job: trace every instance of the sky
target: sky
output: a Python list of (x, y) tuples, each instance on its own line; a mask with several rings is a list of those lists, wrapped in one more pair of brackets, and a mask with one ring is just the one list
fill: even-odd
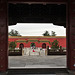
[(8, 32), (9, 32), (13, 29), (18, 31), (20, 34), (20, 35), (25, 36), (44, 36), (42, 35), (45, 31), (49, 31), (50, 36), (51, 35), (51, 31), (57, 32), (56, 33), (57, 35), (55, 36), (66, 36), (66, 28), (65, 28), (62, 26), (53, 25), (52, 23), (18, 23), (15, 25), (9, 26), (8, 28)]

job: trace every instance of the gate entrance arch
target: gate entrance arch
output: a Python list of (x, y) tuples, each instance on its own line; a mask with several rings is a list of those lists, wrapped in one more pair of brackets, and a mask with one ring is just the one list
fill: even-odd
[(24, 48), (24, 44), (22, 42), (19, 46), (19, 48), (22, 48), (20, 49)]
[(75, 1), (73, 0), (7, 0), (9, 1), (5, 0), (0, 0), (0, 72), (4, 72), (7, 71), (8, 67), (8, 11), (7, 13), (8, 9), (8, 3), (24, 3), (22, 2), (26, 3), (30, 3), (28, 4), (35, 3), (33, 4), (37, 3), (35, 4), (40, 3), (47, 4), (45, 3), (51, 4), (49, 3), (54, 4), (66, 4), (67, 6), (67, 14), (66, 19), (67, 17), (66, 25), (67, 33), (66, 37), (67, 35), (67, 68), (70, 70), (75, 70)]
[(46, 43), (43, 43), (42, 46), (42, 48), (46, 48)]

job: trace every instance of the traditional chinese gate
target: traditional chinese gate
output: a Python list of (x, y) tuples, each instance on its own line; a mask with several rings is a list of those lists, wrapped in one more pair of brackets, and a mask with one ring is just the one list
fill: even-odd
[(67, 23), (66, 21), (67, 27), (66, 25), (67, 31), (67, 68), (70, 70), (75, 70), (75, 0), (7, 0), (9, 1), (5, 0), (0, 0), (0, 71), (3, 72), (7, 71), (8, 67), (8, 22), (7, 11), (8, 9), (7, 4), (10, 3), (24, 3), (22, 2), (31, 3), (50, 3), (53, 4), (51, 3), (56, 4), (66, 4), (67, 6)]

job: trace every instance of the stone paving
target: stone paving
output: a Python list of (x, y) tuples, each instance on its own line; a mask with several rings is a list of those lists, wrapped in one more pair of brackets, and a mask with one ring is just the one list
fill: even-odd
[(38, 56), (34, 55), (28, 56), (24, 55), (26, 56), (10, 56), (8, 57), (9, 59), (8, 63), (9, 61), (9, 68), (15, 68), (13, 67), (18, 68), (16, 67), (21, 68), (66, 68), (66, 55), (63, 55), (59, 56), (61, 55), (56, 56), (58, 55), (53, 56), (55, 55), (45, 56)]

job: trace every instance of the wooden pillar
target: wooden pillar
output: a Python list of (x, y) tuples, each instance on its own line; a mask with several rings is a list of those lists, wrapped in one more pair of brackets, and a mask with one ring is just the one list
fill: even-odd
[(67, 51), (68, 49), (67, 56), (67, 66), (69, 70), (75, 70), (75, 0), (68, 0), (68, 12), (67, 25), (68, 23), (67, 28), (67, 37), (68, 35), (67, 40), (67, 49), (68, 47)]
[(7, 71), (8, 65), (8, 56), (7, 52), (8, 48), (8, 30), (7, 17), (7, 0), (0, 0), (0, 72), (4, 72)]

